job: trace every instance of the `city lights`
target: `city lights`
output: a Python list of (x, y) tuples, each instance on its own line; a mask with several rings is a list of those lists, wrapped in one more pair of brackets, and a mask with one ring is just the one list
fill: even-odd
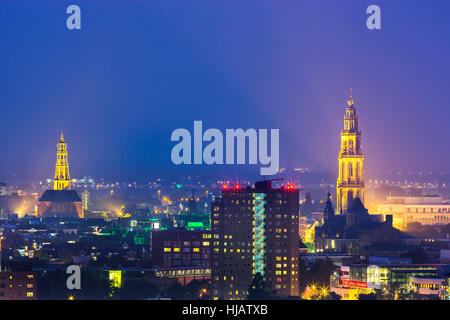
[[(381, 1), (377, 4), (333, 0), (313, 1), (81, 1), (70, 5), (47, 0), (33, 1), (0, 1), (0, 69), (1, 150), (0, 165), (0, 300), (36, 300), (59, 301), (76, 310), (88, 300), (110, 303), (101, 311), (123, 309), (131, 316), (142, 311), (169, 319), (240, 318), (250, 315), (270, 319), (311, 316), (337, 318), (364, 315), (381, 318), (388, 316), (382, 300), (428, 300), (436, 302), (427, 310), (446, 317), (436, 309), (450, 299), (450, 124), (449, 56), (450, 1)], [(378, 300), (377, 307), (358, 312), (340, 300)], [(52, 316), (57, 310), (39, 302), (19, 310)], [(408, 318), (405, 312), (424, 304), (410, 303), (402, 309), (399, 316)], [(120, 306), (129, 300), (140, 300), (143, 308)], [(81, 318), (94, 313), (82, 311)], [(40, 313), (35, 305), (47, 308)]]

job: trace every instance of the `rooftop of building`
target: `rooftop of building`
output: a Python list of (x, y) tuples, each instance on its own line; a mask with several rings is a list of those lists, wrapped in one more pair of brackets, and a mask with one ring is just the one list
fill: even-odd
[(294, 184), (290, 183), (286, 183), (277, 188), (273, 188), (272, 182), (278, 180), (283, 180), (281, 179), (274, 179), (272, 180), (264, 180), (255, 182), (253, 186), (243, 186), (238, 183), (231, 185), (226, 184), (222, 185), (222, 192), (260, 192), (262, 193), (283, 191), (288, 192), (298, 191), (299, 190)]
[(81, 198), (75, 190), (46, 190), (43, 194), (39, 200), (40, 201), (45, 202), (49, 201), (50, 202), (82, 202)]

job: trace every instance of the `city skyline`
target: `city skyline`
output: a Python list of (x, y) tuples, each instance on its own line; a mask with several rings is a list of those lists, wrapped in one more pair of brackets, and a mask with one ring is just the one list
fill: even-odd
[[(344, 300), (450, 300), (450, 178), (449, 119), (450, 39), (445, 32), (450, 29), (450, 0), (399, 0), (387, 2), (367, 0), (277, 1), (245, 0), (134, 0), (20, 1), (0, 1), (0, 120), (0, 269), (0, 300), (109, 301), (115, 305), (127, 300), (141, 300), (154, 310), (189, 318), (201, 317), (278, 316), (280, 311), (301, 310), (308, 300), (335, 301)], [(335, 306), (332, 318), (341, 313)]]
[[(335, 150), (339, 149), (338, 137), (349, 89), (352, 88), (360, 120), (364, 125), (363, 149), (367, 157), (366, 169), (373, 171), (450, 172), (446, 159), (450, 151), (443, 147), (450, 132), (447, 123), (449, 94), (447, 90), (449, 41), (438, 32), (449, 25), (444, 13), (450, 9), (447, 2), (420, 3), (404, 11), (407, 1), (385, 4), (383, 10), (383, 28), (377, 33), (370, 33), (363, 22), (365, 3), (330, 2), (325, 10), (320, 5), (287, 3), (274, 8), (273, 4), (231, 3), (224, 7), (200, 1), (191, 5), (181, 2), (173, 6), (157, 1), (151, 4), (133, 0), (124, 10), (116, 1), (103, 6), (82, 2), (84, 28), (77, 34), (68, 33), (63, 24), (65, 16), (58, 13), (65, 6), (52, 1), (37, 4), (1, 3), (0, 32), (8, 49), (0, 53), (2, 60), (7, 62), (0, 78), (0, 85), (3, 89), (1, 115), (5, 120), (0, 146), (9, 153), (0, 159), (2, 179), (41, 179), (51, 175), (54, 158), (54, 137), (63, 129), (69, 144), (73, 177), (90, 176), (121, 177), (132, 180), (140, 176), (151, 176), (161, 172), (214, 171), (235, 176), (239, 168), (225, 166), (177, 167), (170, 162), (170, 132), (179, 127), (191, 127), (194, 120), (202, 120), (208, 128), (280, 128), (280, 167), (304, 167), (337, 173)], [(424, 22), (420, 25), (412, 23), (418, 17)], [(205, 12), (221, 19), (210, 19)], [(424, 59), (428, 63), (421, 65), (416, 62)], [(138, 19), (127, 19), (137, 13)], [(111, 22), (109, 17), (122, 17)], [(228, 117), (235, 112), (241, 117)], [(221, 42), (214, 41), (220, 34)], [(258, 15), (249, 15), (257, 9)]]

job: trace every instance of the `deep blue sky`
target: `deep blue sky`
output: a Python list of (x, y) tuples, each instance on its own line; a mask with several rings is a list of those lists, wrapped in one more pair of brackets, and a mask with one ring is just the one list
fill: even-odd
[[(366, 169), (370, 171), (397, 170), (434, 170), (449, 171), (450, 103), (450, 17), (450, 0), (417, 1), (333, 0), (310, 1), (224, 0), (23, 1), (1, 0), (0, 8), (0, 177), (18, 176), (25, 178), (52, 176), (58, 135), (63, 129), (68, 143), (72, 177), (87, 175), (133, 177), (174, 169), (170, 159), (170, 133), (180, 126), (192, 130), (193, 120), (202, 120), (205, 128), (280, 128), (281, 166), (337, 170), (337, 153), (349, 87), (353, 88), (363, 136), (363, 147), (367, 156)], [(66, 9), (69, 4), (78, 4), (82, 11), (82, 31), (70, 31), (65, 28)], [(382, 12), (382, 31), (367, 30), (365, 9), (371, 4), (380, 4)]]

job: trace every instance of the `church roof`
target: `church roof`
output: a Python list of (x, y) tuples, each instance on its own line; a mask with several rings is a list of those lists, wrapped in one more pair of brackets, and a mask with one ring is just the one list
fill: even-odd
[(349, 207), (348, 210), (349, 213), (362, 213), (360, 214), (368, 213), (368, 210), (367, 210), (359, 197), (355, 197), (351, 202)]
[(46, 190), (43, 194), (39, 200), (40, 201), (61, 202), (80, 202), (82, 201), (78, 194), (75, 190)]

